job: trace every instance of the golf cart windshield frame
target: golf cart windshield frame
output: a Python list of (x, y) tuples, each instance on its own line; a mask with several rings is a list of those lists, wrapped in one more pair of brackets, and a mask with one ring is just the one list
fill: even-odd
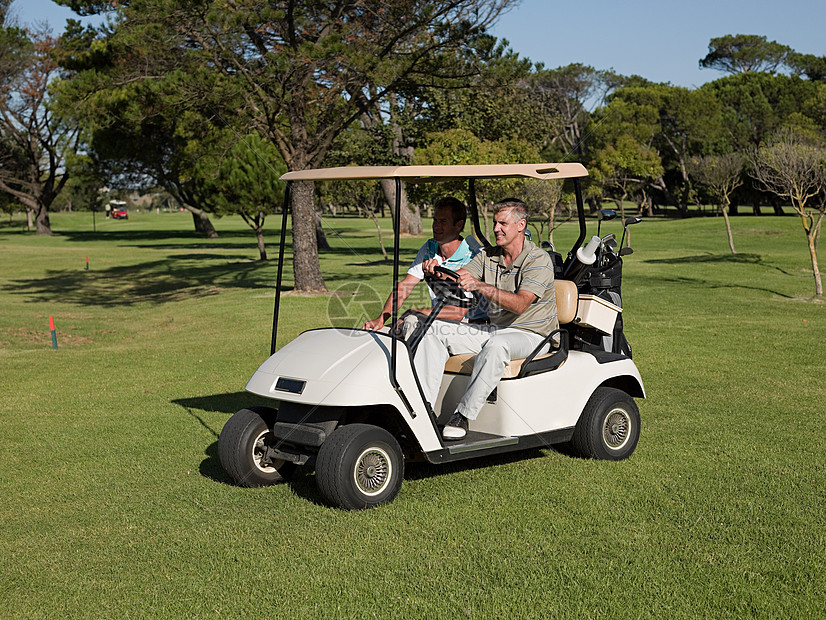
[[(566, 266), (570, 263), (576, 249), (582, 245), (586, 231), (584, 208), (580, 183), (580, 178), (588, 176), (587, 170), (580, 163), (541, 163), (535, 164), (479, 165), (427, 166), (378, 166), (325, 168), (288, 172), (280, 178), (286, 185), (283, 205), (270, 354), (275, 354), (286, 239), (287, 218), (290, 204), (292, 183), (301, 181), (372, 180), (392, 179), (395, 183), (393, 262), (393, 278), (391, 326), (398, 321), (398, 298), (400, 221), (402, 180), (413, 184), (463, 178), (468, 180), (469, 209), (475, 236), (486, 245), (490, 245), (480, 229), (475, 190), (475, 179), (512, 178), (531, 178), (543, 180), (574, 179), (579, 228), (579, 236), (566, 259)], [(391, 385), (400, 394), (411, 414), (412, 410), (396, 379), (396, 355), (398, 338), (391, 332)]]

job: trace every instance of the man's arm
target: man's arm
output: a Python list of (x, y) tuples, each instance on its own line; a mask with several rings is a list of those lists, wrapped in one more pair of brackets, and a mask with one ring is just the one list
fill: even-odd
[[(392, 315), (392, 308), (393, 296), (391, 292), (378, 318), (365, 322), (362, 328), (374, 331), (380, 329)], [(399, 282), (398, 289), (398, 302), (397, 307), (401, 307), (412, 291), (416, 284), (422, 281), (409, 273)]]
[(490, 284), (482, 282), (471, 275), (470, 272), (463, 268), (457, 271), (459, 275), (459, 283), (465, 290), (472, 291), (477, 291), (485, 297), (493, 304), (502, 308), (507, 311), (517, 314), (521, 314), (532, 304), (538, 299), (537, 295), (529, 291), (523, 290), (513, 293), (499, 289)]
[[(461, 321), (467, 312), (467, 308), (462, 308), (455, 306), (445, 305), (439, 313), (438, 318), (441, 320)], [(432, 313), (432, 308), (419, 308), (415, 309), (412, 309), (411, 312), (416, 312), (423, 315), (428, 315)]]

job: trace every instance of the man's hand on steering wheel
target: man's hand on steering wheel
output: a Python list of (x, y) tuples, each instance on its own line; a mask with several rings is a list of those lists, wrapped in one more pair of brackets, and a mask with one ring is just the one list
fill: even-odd
[(425, 280), (438, 298), (442, 300), (448, 305), (456, 306), (462, 308), (474, 308), (481, 302), (481, 294), (474, 290), (470, 291), (462, 287), (458, 282), (465, 274), (460, 275), (454, 271), (439, 265), (432, 268), (432, 273), (425, 273)]

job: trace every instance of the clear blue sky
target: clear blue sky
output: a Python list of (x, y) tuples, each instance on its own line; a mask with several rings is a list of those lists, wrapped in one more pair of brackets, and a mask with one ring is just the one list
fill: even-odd
[(686, 1), (660, 0), (597, 0), (563, 3), (550, 0), (523, 0), (520, 4), (503, 17), (493, 29), (493, 34), (510, 42), (512, 48), (522, 56), (545, 63), (546, 67), (552, 68), (577, 62), (601, 69), (612, 69), (624, 75), (636, 74), (653, 81), (689, 87), (697, 86), (722, 76), (718, 71), (698, 68), (698, 61), (708, 53), (709, 39), (728, 34), (755, 34), (788, 46), (800, 53), (826, 55), (826, 0), (696, 0)]
[[(723, 75), (715, 71), (698, 69), (698, 61), (706, 55), (710, 38), (728, 34), (756, 34), (789, 46), (798, 52), (826, 56), (826, 1), (822, 0), (698, 0), (677, 2), (666, 0), (591, 0), (586, 2), (564, 3), (551, 0), (523, 0), (500, 20), (491, 33), (509, 41), (512, 48), (522, 56), (552, 67), (578, 62), (600, 69), (612, 69), (624, 75), (638, 74), (650, 80), (689, 87), (698, 86)], [(12, 7), (21, 23), (30, 23), (39, 19), (48, 21), (56, 32), (61, 31), (66, 18), (75, 16), (71, 11), (48, 0), (16, 0)]]

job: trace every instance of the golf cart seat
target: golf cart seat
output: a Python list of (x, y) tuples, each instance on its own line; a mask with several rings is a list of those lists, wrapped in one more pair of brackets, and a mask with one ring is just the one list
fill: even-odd
[[(576, 285), (570, 280), (555, 280), (554, 284), (559, 324), (563, 326), (572, 322), (576, 316), (578, 300), (578, 293)], [(476, 354), (470, 353), (451, 356), (446, 362), (444, 372), (454, 374), (471, 375)], [(506, 367), (502, 379), (517, 378), (522, 371), (522, 367), (529, 358), (513, 359)], [(557, 355), (564, 349), (564, 355), (562, 361), (557, 367), (563, 363), (567, 353), (567, 333), (560, 330), (561, 347), (547, 353), (530, 358), (531, 361), (538, 361)]]

